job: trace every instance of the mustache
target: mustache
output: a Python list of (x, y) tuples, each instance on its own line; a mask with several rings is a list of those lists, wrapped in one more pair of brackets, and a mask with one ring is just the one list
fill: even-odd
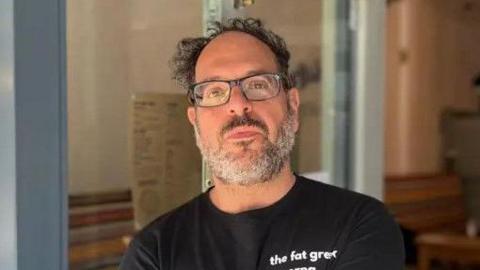
[(268, 134), (268, 128), (266, 124), (263, 121), (251, 118), (249, 115), (245, 115), (241, 116), (235, 116), (227, 123), (223, 126), (221, 130), (221, 134), (222, 136), (227, 132), (237, 127), (244, 126), (251, 126), (256, 127), (262, 130), (267, 136)]

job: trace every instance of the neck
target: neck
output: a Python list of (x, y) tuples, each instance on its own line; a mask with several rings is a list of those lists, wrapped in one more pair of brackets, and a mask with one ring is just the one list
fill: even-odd
[(279, 174), (275, 176), (271, 179), (265, 182), (246, 186), (242, 185), (226, 184), (214, 178), (215, 186), (209, 193), (211, 201), (216, 207), (225, 212), (233, 214), (266, 207), (272, 205), (283, 197), (291, 189), (295, 182), (295, 177), (292, 172), (290, 166), (286, 165)]

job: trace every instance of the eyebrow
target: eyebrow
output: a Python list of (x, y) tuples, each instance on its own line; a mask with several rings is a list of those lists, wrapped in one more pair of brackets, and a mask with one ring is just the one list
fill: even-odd
[[(274, 72), (261, 69), (257, 69), (259, 70), (251, 70), (249, 71), (244, 75), (240, 77), (235, 79), (230, 79), (233, 80), (240, 79), (246, 77), (259, 74), (263, 74), (268, 73), (268, 74), (277, 73), (277, 71)], [(196, 84), (211, 81), (220, 81), (218, 80), (225, 81), (231, 81), (218, 76), (211, 76), (213, 77), (208, 77), (201, 81), (197, 82), (194, 83)]]

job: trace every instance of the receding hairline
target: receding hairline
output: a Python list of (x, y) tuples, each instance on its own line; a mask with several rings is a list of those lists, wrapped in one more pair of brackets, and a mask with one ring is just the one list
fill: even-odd
[(256, 42), (257, 44), (261, 44), (261, 47), (265, 48), (271, 58), (274, 62), (276, 66), (277, 71), (280, 71), (282, 65), (280, 64), (276, 54), (268, 44), (259, 38), (254, 35), (244, 31), (238, 30), (228, 30), (216, 36), (212, 39), (201, 49), (195, 62), (193, 78), (195, 80), (198, 63), (204, 54), (207, 49), (213, 44), (214, 45), (222, 39), (231, 35), (242, 37), (243, 36), (247, 37), (248, 36), (250, 40)]
[[(274, 54), (274, 58), (272, 62), (276, 62), (278, 71), (287, 78), (288, 74), (290, 54), (285, 41), (282, 37), (265, 27), (261, 20), (253, 18), (244, 18), (239, 17), (229, 19), (225, 22), (215, 21), (209, 27), (206, 35), (199, 37), (182, 38), (177, 44), (175, 53), (169, 62), (170, 67), (172, 71), (172, 78), (176, 80), (178, 84), (188, 90), (195, 81), (195, 68), (199, 56), (210, 42), (223, 34), (234, 32), (244, 33), (252, 36), (267, 45)], [(287, 80), (288, 86), (291, 83)], [(235, 48), (238, 50), (242, 48)]]

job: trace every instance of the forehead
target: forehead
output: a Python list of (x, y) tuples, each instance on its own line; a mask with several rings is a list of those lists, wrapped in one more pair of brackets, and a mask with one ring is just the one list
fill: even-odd
[(239, 78), (255, 73), (278, 72), (278, 67), (275, 55), (267, 45), (253, 36), (245, 33), (232, 31), (221, 34), (210, 42), (202, 51), (197, 61), (195, 68), (195, 81), (197, 82), (215, 79), (224, 79), (226, 80)]

